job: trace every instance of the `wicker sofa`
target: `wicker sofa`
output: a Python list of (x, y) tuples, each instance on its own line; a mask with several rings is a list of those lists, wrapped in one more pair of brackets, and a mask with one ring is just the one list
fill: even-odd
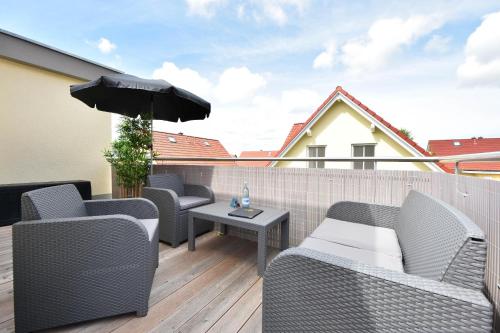
[(158, 211), (154, 204), (145, 199), (96, 200), (84, 201), (74, 185), (61, 185), (27, 192), (22, 195), (22, 221), (13, 225), (13, 269), (15, 318), (16, 332), (27, 332), (135, 311), (138, 316), (145, 316), (148, 311), (148, 302), (155, 270), (158, 265)]
[[(188, 237), (188, 213), (189, 209), (215, 202), (214, 192), (208, 186), (185, 184), (179, 175), (166, 173), (148, 176), (148, 187), (144, 187), (143, 192), (143, 197), (150, 200), (155, 203), (159, 210), (160, 230), (160, 240), (169, 244), (173, 247), (177, 247), (182, 242), (186, 241)], [(213, 229), (213, 222), (200, 222), (196, 224), (195, 234), (199, 235)]]
[(353, 202), (339, 202), (329, 208), (326, 219), (300, 246), (283, 252), (272, 261), (265, 274), (263, 292), (263, 332), (302, 331), (323, 332), (490, 332), (492, 323), (492, 306), (482, 292), (486, 257), (486, 244), (484, 234), (469, 218), (445, 203), (417, 191), (411, 191), (401, 207), (395, 207)]

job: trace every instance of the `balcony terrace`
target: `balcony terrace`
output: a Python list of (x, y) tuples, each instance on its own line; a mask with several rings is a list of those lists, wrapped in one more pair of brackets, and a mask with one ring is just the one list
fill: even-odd
[[(248, 182), (253, 204), (274, 207), (290, 211), (290, 246), (296, 246), (320, 224), (331, 204), (343, 200), (348, 200), (389, 205), (400, 205), (411, 189), (427, 193), (456, 207), (472, 219), (486, 233), (488, 249), (484, 292), (495, 306), (494, 325), (498, 326), (500, 297), (499, 287), (500, 275), (500, 182), (451, 174), (408, 171), (341, 170), (331, 169), (292, 169), (183, 165), (156, 165), (154, 173), (175, 173), (181, 176), (186, 183), (208, 185), (214, 190), (217, 200), (228, 200), (239, 193), (244, 180)], [(219, 236), (215, 230), (197, 238), (197, 250), (189, 253), (186, 242), (175, 249), (160, 242), (160, 264), (156, 272), (150, 299), (150, 307), (147, 317), (140, 317), (130, 314), (92, 321), (53, 330), (59, 332), (257, 332), (262, 330), (262, 280), (257, 273), (257, 248), (254, 232), (231, 228), (228, 236)], [(14, 332), (12, 285), (11, 227), (2, 227), (0, 231), (0, 280), (0, 331)], [(280, 244), (277, 230), (272, 230), (268, 236), (268, 246), (275, 248)], [(270, 253), (270, 259), (277, 254), (278, 249)]]

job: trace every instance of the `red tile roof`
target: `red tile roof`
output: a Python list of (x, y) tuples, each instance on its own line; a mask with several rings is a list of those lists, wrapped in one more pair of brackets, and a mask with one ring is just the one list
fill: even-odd
[[(479, 153), (500, 151), (500, 138), (471, 138), (469, 139), (457, 139), (435, 140), (429, 140), (428, 149), (433, 155), (440, 156), (444, 156)], [(500, 162), (463, 162), (459, 164), (462, 170), (477, 171), (500, 171)], [(452, 173), (454, 169), (454, 163), (445, 163), (445, 167)]]
[(305, 123), (294, 123), (288, 135), (287, 136), (283, 145), (278, 153), (278, 154), (285, 149), (288, 145), (298, 134), (302, 129), (303, 128)]
[[(242, 151), (239, 157), (245, 158), (249, 158), (258, 157), (256, 158), (272, 157), (276, 156), (277, 152), (278, 151), (266, 151), (261, 150), (257, 151)], [(238, 161), (235, 163), (239, 166), (258, 167), (266, 167), (269, 163), (269, 161)]]
[[(341, 94), (380, 122), (386, 127), (403, 140), (405, 141), (413, 147), (420, 153), (425, 156), (431, 156), (428, 152), (414, 141), (408, 137), (398, 129), (391, 124), (350, 94), (340, 86), (337, 86), (336, 88), (304, 123), (298, 123), (294, 124), (277, 156), (280, 156), (283, 152), (302, 130), (303, 128), (307, 127), (312, 120), (320, 113), (324, 106), (328, 104), (337, 94)], [(437, 163), (442, 168), (444, 167), (439, 163)]]
[[(157, 157), (223, 157), (228, 158), (232, 157), (221, 143), (219, 140), (185, 135), (181, 133), (177, 134), (155, 131), (153, 133), (153, 149), (160, 155)], [(160, 164), (185, 164), (208, 165), (236, 165), (233, 161), (208, 162), (202, 161), (170, 161), (159, 161)], [(169, 138), (175, 139), (175, 142), (171, 142)]]

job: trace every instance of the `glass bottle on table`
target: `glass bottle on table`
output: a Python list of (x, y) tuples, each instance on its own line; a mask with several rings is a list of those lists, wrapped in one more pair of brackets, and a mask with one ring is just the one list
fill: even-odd
[(245, 208), (249, 208), (250, 206), (250, 202), (249, 191), (248, 186), (246, 180), (244, 183), (242, 198), (242, 207)]

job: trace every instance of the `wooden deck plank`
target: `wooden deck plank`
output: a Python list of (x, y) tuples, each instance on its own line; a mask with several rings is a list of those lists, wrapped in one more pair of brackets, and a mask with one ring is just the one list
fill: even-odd
[[(256, 265), (256, 243), (230, 236), (218, 237), (214, 231), (197, 238), (197, 249), (193, 252), (187, 251), (187, 243), (181, 244), (178, 248), (173, 248), (166, 244), (160, 243), (160, 264), (156, 272), (150, 299), (150, 308), (147, 317), (137, 317), (133, 314), (128, 314), (86, 322), (50, 330), (48, 332), (98, 333), (115, 332), (197, 332), (236, 332), (240, 329), (245, 332), (259, 332), (262, 279), (258, 277)], [(2, 227), (0, 231), (0, 237), (3, 241), (0, 251), (0, 332), (14, 332), (14, 312), (13, 305), (11, 231), (11, 227)], [(271, 258), (277, 253), (271, 251)]]
[(259, 279), (240, 299), (237, 303), (235, 303), (207, 332), (213, 333), (218, 332), (222, 333), (223, 332), (238, 332), (243, 327), (247, 320), (261, 304), (262, 300), (262, 279)]
[(238, 332), (239, 333), (249, 333), (262, 332), (262, 303), (254, 312), (251, 316), (243, 326)]
[(200, 311), (191, 318), (183, 325), (178, 330), (178, 332), (192, 333), (205, 332), (219, 320), (257, 281), (259, 278), (257, 274), (257, 267), (253, 266), (251, 269), (255, 274), (245, 274), (235, 281), (216, 297)]
[(113, 332), (117, 333), (124, 332), (148, 332), (154, 329), (163, 321), (174, 315), (185, 303), (197, 297), (204, 288), (215, 288), (220, 279), (226, 275), (230, 275), (237, 265), (241, 264), (243, 256), (248, 256), (251, 252), (250, 245), (242, 248), (215, 266), (211, 268), (205, 273), (190, 282), (177, 291), (154, 306), (150, 308), (148, 315), (129, 322)]

